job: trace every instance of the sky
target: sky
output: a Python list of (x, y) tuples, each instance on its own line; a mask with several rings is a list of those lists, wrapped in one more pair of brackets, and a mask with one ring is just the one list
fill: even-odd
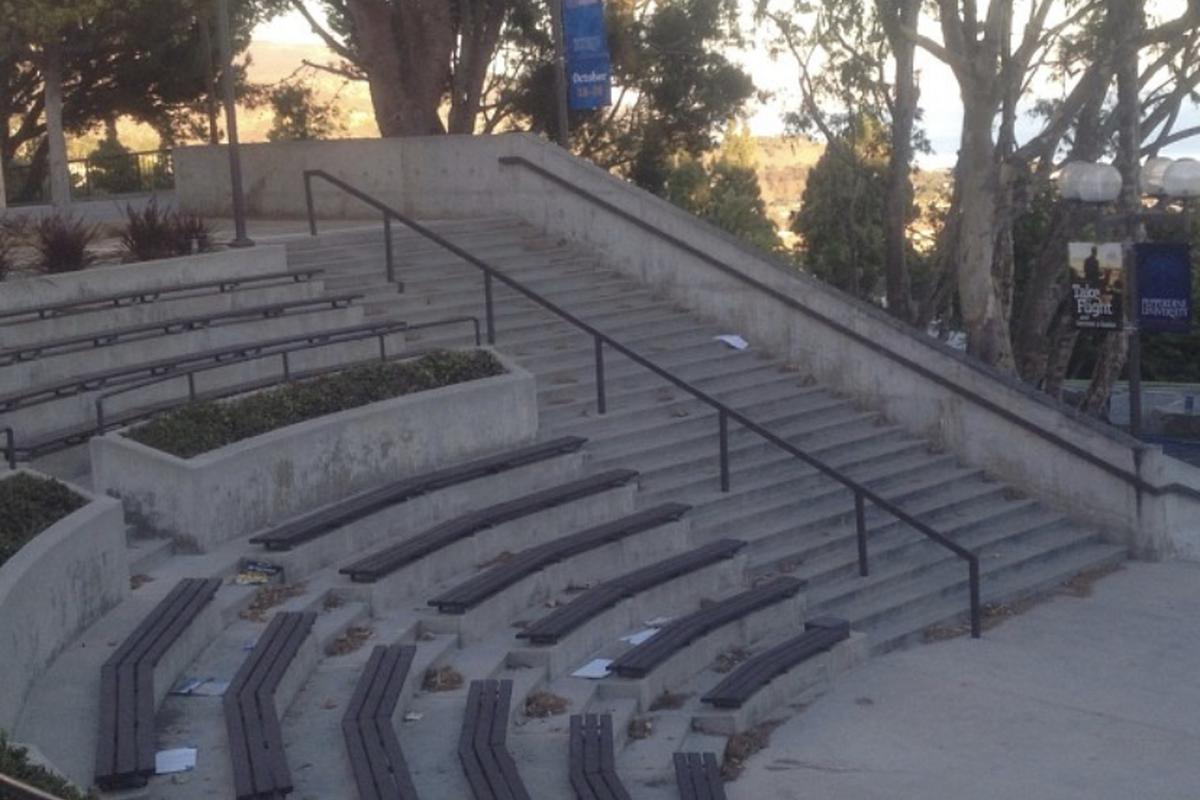
[[(946, 168), (953, 165), (957, 151), (962, 112), (955, 79), (947, 66), (922, 50), (918, 50), (916, 62), (922, 86), (923, 125), (934, 152), (919, 157), (922, 166), (929, 168)], [(752, 76), (758, 89), (771, 93), (767, 103), (753, 105), (748, 111), (748, 125), (754, 135), (775, 136), (784, 133), (784, 116), (788, 110), (798, 107), (797, 69), (788, 56), (774, 61), (768, 54), (763, 40), (750, 43), (747, 49), (731, 52), (730, 57), (740, 63)], [(300, 14), (292, 12), (261, 26), (255, 33), (255, 40), (283, 43), (323, 44)], [(1150, 12), (1166, 19), (1178, 15), (1188, 0), (1149, 0)], [(1182, 113), (1179, 128), (1200, 124), (1200, 110), (1193, 108)], [(1185, 143), (1165, 153), (1172, 156), (1196, 155), (1197, 145)], [(1018, 137), (1036, 131), (1035, 123), (1026, 119), (1018, 122)], [(931, 38), (940, 38), (932, 20), (926, 20)], [(1054, 91), (1052, 87), (1043, 87), (1043, 92)], [(1017, 0), (1018, 6), (1024, 5), (1023, 0)], [(317, 11), (315, 2), (309, 7)]]

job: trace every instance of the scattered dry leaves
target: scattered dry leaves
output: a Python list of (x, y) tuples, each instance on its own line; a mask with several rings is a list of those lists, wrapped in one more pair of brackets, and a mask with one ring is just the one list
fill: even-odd
[(451, 691), (461, 688), (464, 683), (464, 677), (450, 666), (443, 666), (426, 671), (422, 685), (423, 691), (434, 692), (442, 692)]
[(566, 712), (568, 705), (567, 699), (547, 691), (535, 691), (528, 696), (525, 703), (525, 716), (532, 718), (543, 718), (560, 715)]
[(243, 619), (262, 623), (266, 618), (266, 612), (292, 598), (303, 594), (306, 586), (303, 582), (295, 584), (272, 584), (263, 586), (259, 588), (249, 606), (238, 615)]
[(340, 656), (352, 653), (362, 648), (373, 635), (372, 629), (364, 626), (350, 626), (346, 631), (331, 642), (327, 649), (327, 656)]
[(136, 590), (146, 584), (154, 581), (154, 578), (148, 575), (142, 574), (135, 574), (130, 577), (130, 586), (131, 590)]
[(672, 693), (664, 689), (664, 692), (653, 700), (649, 708), (650, 711), (673, 710), (681, 708), (686, 702), (691, 695), (682, 693)]
[(751, 653), (748, 649), (740, 647), (735, 647), (719, 654), (715, 660), (712, 668), (715, 672), (722, 673), (727, 673), (733, 670), (737, 666), (749, 658)]
[(1063, 583), (1060, 593), (1079, 598), (1089, 597), (1093, 592), (1095, 584), (1101, 579), (1122, 569), (1121, 565), (1113, 564), (1107, 566), (1085, 571), (1074, 576)]
[(729, 738), (726, 745), (721, 770), (722, 777), (727, 781), (735, 780), (743, 773), (747, 759), (767, 747), (773, 730), (782, 723), (778, 720), (765, 722)]
[(628, 738), (632, 740), (639, 740), (648, 738), (653, 732), (653, 717), (634, 717), (630, 722), (628, 726)]

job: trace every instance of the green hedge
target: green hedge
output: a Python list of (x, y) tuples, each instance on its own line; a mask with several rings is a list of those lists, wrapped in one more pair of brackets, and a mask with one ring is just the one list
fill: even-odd
[[(87, 800), (95, 795), (84, 795), (64, 779), (40, 766), (32, 764), (28, 758), (27, 750), (10, 744), (5, 734), (0, 731), (0, 772), (64, 800)], [(0, 787), (0, 800), (4, 800), (10, 796)]]
[(21, 473), (0, 479), (0, 564), (4, 563), (32, 538), (64, 517), (85, 505), (87, 501), (56, 480)]
[(463, 352), (438, 351), (414, 360), (357, 367), (332, 375), (287, 385), (233, 400), (194, 403), (130, 430), (126, 435), (135, 441), (182, 458), (189, 458), (229, 444), (306, 420), (404, 395), (459, 383), (504, 374), (504, 368), (489, 351), (476, 350)]

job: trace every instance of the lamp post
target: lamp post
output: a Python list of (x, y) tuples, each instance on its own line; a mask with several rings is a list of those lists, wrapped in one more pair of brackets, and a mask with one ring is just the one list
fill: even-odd
[[(1136, 267), (1132, 246), (1138, 226), (1145, 221), (1162, 219), (1168, 215), (1164, 210), (1149, 209), (1101, 215), (1099, 222), (1121, 225), (1124, 229), (1124, 248), (1125, 294), (1124, 325), (1129, 337), (1128, 373), (1129, 377), (1130, 434), (1140, 436), (1142, 426), (1141, 353), (1140, 320), (1141, 306)], [(1067, 163), (1060, 172), (1057, 181), (1060, 194), (1064, 199), (1097, 205), (1115, 202), (1120, 197), (1124, 184), (1120, 171), (1115, 166), (1076, 161)], [(1140, 169), (1140, 184), (1135, 191), (1142, 195), (1164, 200), (1200, 197), (1200, 162), (1189, 159), (1152, 158)]]
[(563, 149), (569, 149), (569, 125), (565, 49), (562, 6), (563, 0), (549, 0), (555, 52), (555, 96), (557, 127), (557, 142)]
[(225, 108), (232, 194), (232, 206), (235, 228), (235, 236), (229, 246), (241, 248), (254, 246), (254, 242), (247, 236), (245, 207), (237, 125), (235, 88), (233, 72), (232, 39), (228, 0), (216, 0), (216, 22), (221, 72), (221, 81)]

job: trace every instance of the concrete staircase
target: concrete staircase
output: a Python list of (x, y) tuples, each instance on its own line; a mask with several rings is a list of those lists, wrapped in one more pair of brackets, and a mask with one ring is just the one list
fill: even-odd
[[(593, 468), (628, 467), (642, 472), (640, 504), (681, 501), (693, 505), (691, 524), (697, 544), (731, 535), (751, 541), (749, 570), (757, 579), (782, 572), (807, 579), (809, 612), (847, 617), (855, 629), (868, 633), (876, 653), (922, 639), (933, 626), (959, 625), (968, 604), (966, 563), (880, 511), (868, 510), (872, 576), (859, 578), (850, 492), (746, 431), (731, 431), (732, 492), (719, 492), (716, 414), (711, 408), (615, 353), (606, 358), (608, 414), (597, 415), (592, 339), (512, 290), (495, 285), (496, 345), (538, 376), (541, 425), (545, 437), (574, 434), (588, 437)], [(1047, 591), (1079, 572), (1106, 567), (1125, 558), (1125, 549), (1104, 542), (1099, 535), (896, 427), (870, 409), (820, 388), (814, 380), (754, 346), (740, 353), (713, 339), (725, 331), (604, 266), (602, 255), (545, 236), (515, 220), (496, 218), (427, 223), (438, 233), (665, 368), (871, 488), (981, 555), (984, 601), (995, 608)], [(326, 268), (329, 289), (367, 292), (367, 315), (388, 315), (414, 323), (460, 314), (484, 315), (482, 274), (475, 268), (413, 232), (398, 227), (394, 241), (404, 293), (398, 295), (383, 283), (383, 232), (336, 234), (289, 243), (289, 266)], [(464, 335), (441, 331), (409, 336), (414, 347), (466, 344)]]

